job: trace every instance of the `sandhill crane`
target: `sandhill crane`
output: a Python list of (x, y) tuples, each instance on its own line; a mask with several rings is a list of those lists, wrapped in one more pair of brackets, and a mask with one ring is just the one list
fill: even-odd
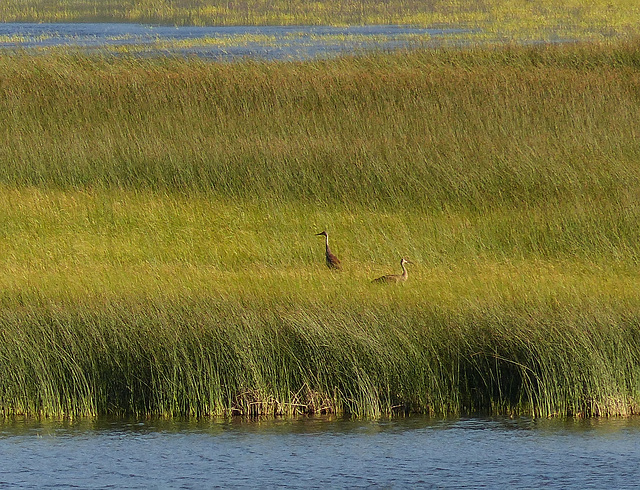
[(372, 282), (379, 283), (402, 283), (406, 281), (408, 277), (408, 272), (404, 264), (413, 264), (405, 258), (402, 258), (400, 263), (402, 270), (402, 274), (397, 274), (385, 275), (373, 280)]
[(325, 238), (326, 252), (325, 250), (327, 268), (338, 270), (341, 269), (341, 263), (339, 259), (331, 252), (329, 245), (328, 239), (328, 235), (326, 231), (321, 232), (316, 234), (316, 236), (324, 236)]

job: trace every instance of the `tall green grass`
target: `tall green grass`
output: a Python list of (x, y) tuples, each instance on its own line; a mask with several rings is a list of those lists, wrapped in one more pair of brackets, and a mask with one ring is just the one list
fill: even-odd
[[(81, 416), (108, 413), (175, 416), (246, 415), (334, 412), (365, 416), (393, 413), (463, 414), (480, 412), (586, 416), (638, 413), (639, 256), (638, 43), (612, 44), (399, 53), (301, 63), (239, 63), (220, 65), (193, 60), (9, 54), (0, 55), (0, 132), (6, 142), (0, 151), (0, 410), (6, 415)], [(405, 286), (382, 289), (369, 280), (397, 269), (401, 255), (415, 261)], [(323, 242), (313, 234), (326, 228), (345, 269), (337, 275), (324, 267)]]
[(620, 44), (526, 48), (498, 48), (494, 50), (417, 52), (304, 63), (268, 63), (212, 64), (191, 59), (138, 60), (56, 55), (33, 57), (18, 54), (0, 56), (0, 108), (5, 116), (0, 122), (0, 132), (7, 143), (0, 149), (0, 182), (10, 185), (72, 188), (99, 187), (146, 188), (161, 191), (203, 191), (228, 198), (291, 200), (397, 205), (424, 208), (515, 206), (598, 201), (625, 203), (633, 200), (637, 190), (638, 42)]
[(346, 413), (359, 416), (417, 412), (435, 414), (509, 413), (535, 415), (603, 416), (638, 413), (638, 301), (614, 305), (536, 303), (497, 305), (448, 310), (436, 305), (405, 302), (400, 294), (392, 306), (374, 302), (362, 303), (359, 296), (333, 303), (247, 300), (243, 302), (178, 298), (156, 302), (111, 303), (107, 306), (51, 304), (27, 310), (2, 311), (0, 362), (3, 366), (2, 405), (5, 414), (23, 413), (56, 416), (84, 416), (102, 413), (177, 416), (260, 415), (308, 413)]

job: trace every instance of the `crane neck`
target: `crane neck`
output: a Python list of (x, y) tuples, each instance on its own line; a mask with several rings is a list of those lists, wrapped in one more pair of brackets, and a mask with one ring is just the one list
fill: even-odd
[(402, 275), (403, 279), (406, 279), (408, 276), (408, 272), (405, 265), (404, 261), (401, 262), (402, 271), (403, 269)]

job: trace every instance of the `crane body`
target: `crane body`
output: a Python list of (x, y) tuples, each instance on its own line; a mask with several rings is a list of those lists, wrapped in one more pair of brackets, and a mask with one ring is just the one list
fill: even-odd
[(327, 267), (334, 270), (341, 270), (341, 262), (331, 251), (329, 246), (329, 242), (328, 235), (326, 231), (321, 232), (316, 234), (316, 236), (325, 236), (325, 254)]

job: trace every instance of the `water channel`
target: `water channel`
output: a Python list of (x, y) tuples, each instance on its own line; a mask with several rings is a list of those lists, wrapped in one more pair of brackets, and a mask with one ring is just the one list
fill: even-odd
[(115, 23), (0, 23), (0, 49), (46, 50), (53, 48), (76, 48), (86, 51), (99, 51), (145, 55), (165, 55), (196, 56), (221, 60), (232, 60), (242, 58), (277, 60), (296, 60), (329, 57), (345, 53), (361, 52), (374, 49), (391, 50), (404, 47), (438, 45), (446, 40), (454, 42), (471, 30), (454, 28), (438, 28), (428, 29), (409, 26), (377, 25), (337, 27), (331, 26), (235, 26), (213, 27), (178, 27)]
[(422, 416), (396, 419), (361, 421), (320, 418), (248, 420), (188, 421), (100, 419), (71, 422), (35, 421), (17, 419), (0, 421), (0, 488), (43, 488), (64, 487), (93, 488), (359, 488), (577, 488), (612, 489), (637, 488), (640, 477), (640, 418), (545, 420), (498, 418), (433, 419)]

